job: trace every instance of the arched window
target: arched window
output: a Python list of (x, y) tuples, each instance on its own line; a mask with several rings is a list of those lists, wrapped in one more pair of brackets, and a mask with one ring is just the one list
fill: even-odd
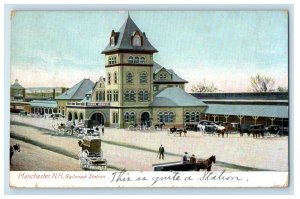
[(148, 73), (144, 72), (142, 74), (141, 72), (140, 79), (140, 83), (147, 83), (147, 74)]
[(141, 101), (148, 101), (149, 99), (149, 92), (147, 91), (139, 91), (138, 96), (138, 100)]
[(132, 90), (132, 92), (131, 90), (129, 95), (131, 95), (129, 97), (131, 102), (137, 101), (135, 99), (135, 91)]
[(133, 83), (133, 76), (132, 72), (128, 72), (126, 76), (126, 82), (129, 83)]
[(129, 113), (127, 111), (124, 115), (124, 122), (129, 122)]
[(134, 56), (129, 56), (128, 59), (128, 63), (133, 63), (134, 62), (133, 57)]
[(163, 122), (170, 123), (174, 122), (175, 118), (175, 116), (173, 112), (170, 112), (166, 111), (164, 112), (159, 112), (158, 115), (158, 122)]
[(200, 120), (200, 112), (196, 112), (196, 122), (199, 122)]
[(139, 57), (134, 57), (134, 62), (135, 64), (139, 64)]
[(133, 38), (132, 42), (133, 46), (141, 46), (141, 37), (139, 35), (135, 35)]
[(191, 112), (190, 121), (191, 122), (195, 122), (195, 112)]
[(130, 113), (130, 119), (129, 117), (130, 122), (133, 122), (134, 124), (135, 120), (135, 113), (133, 112)]
[(99, 91), (99, 98), (98, 96), (99, 101), (103, 101), (103, 92), (101, 91)]
[(149, 95), (148, 91), (144, 91), (144, 101), (148, 101), (149, 100), (148, 97), (149, 99)]
[(110, 101), (108, 102), (112, 101), (112, 91), (108, 90), (110, 91), (107, 91), (107, 101)]
[(175, 113), (171, 112), (169, 114), (169, 122), (174, 122), (174, 114)]
[(107, 77), (108, 81), (108, 84), (111, 84), (111, 75), (112, 74), (108, 73), (108, 79)]
[(164, 122), (164, 120), (163, 113), (161, 112), (159, 112), (158, 117), (159, 122)]
[(145, 57), (141, 57), (140, 60), (140, 64), (145, 64)]
[(130, 99), (129, 91), (128, 90), (124, 92), (124, 101), (128, 102)]
[(164, 112), (164, 120), (165, 122), (169, 122), (169, 113), (168, 112)]
[(185, 114), (185, 122), (190, 122), (190, 114), (191, 113), (187, 112)]
[(114, 84), (117, 84), (117, 72), (114, 72)]
[(118, 90), (114, 90), (113, 93), (113, 101), (117, 102), (118, 100)]
[(96, 101), (100, 100), (99, 99), (98, 91), (97, 90), (95, 96), (96, 94)]
[(139, 101), (143, 101), (143, 91), (139, 91), (138, 96)]

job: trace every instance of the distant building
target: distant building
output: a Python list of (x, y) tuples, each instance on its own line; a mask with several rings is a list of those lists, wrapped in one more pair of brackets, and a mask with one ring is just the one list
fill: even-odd
[(66, 107), (68, 102), (78, 102), (82, 101), (85, 97), (85, 94), (93, 89), (95, 83), (93, 82), (89, 79), (83, 79), (78, 83), (62, 94), (55, 98), (55, 100), (57, 103), (57, 111), (63, 115), (65, 115), (67, 111), (66, 112)]
[(29, 87), (31, 88), (26, 88), (26, 101), (39, 100), (53, 100), (60, 95), (68, 90), (68, 88), (64, 87)]
[(13, 101), (24, 101), (25, 99), (25, 88), (18, 83), (18, 79), (16, 79), (14, 84), (11, 85), (10, 90), (10, 100)]

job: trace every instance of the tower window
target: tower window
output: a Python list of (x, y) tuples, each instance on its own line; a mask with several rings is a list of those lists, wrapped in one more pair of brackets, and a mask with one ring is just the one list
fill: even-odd
[(134, 57), (134, 62), (135, 64), (139, 64), (139, 57)]
[(116, 56), (110, 56), (108, 61), (109, 65), (116, 64)]
[(140, 60), (140, 64), (145, 64), (145, 57), (141, 57)]
[(144, 71), (142, 74), (141, 72), (140, 79), (140, 83), (147, 83), (147, 75)]
[(129, 56), (128, 59), (128, 63), (133, 63), (134, 61), (133, 56)]
[(124, 94), (124, 101), (128, 102), (130, 98), (130, 96), (129, 91), (125, 91)]
[(107, 91), (107, 101), (112, 101), (112, 91)]
[(113, 101), (117, 102), (118, 100), (118, 91), (116, 89), (113, 93)]
[(135, 93), (132, 89), (132, 92), (131, 90), (129, 95), (131, 95), (129, 97), (131, 102), (137, 101), (135, 99)]
[(112, 74), (108, 73), (108, 84), (111, 84), (111, 75)]
[(133, 74), (130, 72), (128, 72), (126, 76), (126, 82), (129, 83), (133, 83)]
[(114, 83), (117, 84), (117, 72), (114, 72)]

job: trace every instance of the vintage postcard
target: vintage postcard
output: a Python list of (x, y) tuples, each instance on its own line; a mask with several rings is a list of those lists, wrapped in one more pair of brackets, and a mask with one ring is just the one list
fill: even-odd
[(18, 11), (11, 11), (11, 33), (10, 140), (10, 186), (14, 188), (59, 187), (289, 187), (289, 124), (288, 57), (288, 14), (287, 10), (261, 11), (77, 11)]

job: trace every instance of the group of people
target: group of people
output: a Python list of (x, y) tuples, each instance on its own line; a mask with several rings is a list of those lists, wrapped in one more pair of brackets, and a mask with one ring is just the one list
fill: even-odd
[[(190, 163), (194, 163), (192, 164), (196, 163), (196, 158), (194, 154), (193, 153), (191, 157), (190, 155), (189, 157), (188, 152), (185, 152), (184, 156), (182, 158), (182, 162), (183, 164)], [(161, 144), (158, 151), (158, 155), (159, 159), (165, 160), (164, 159), (165, 157), (164, 156), (165, 150), (162, 144)]]

